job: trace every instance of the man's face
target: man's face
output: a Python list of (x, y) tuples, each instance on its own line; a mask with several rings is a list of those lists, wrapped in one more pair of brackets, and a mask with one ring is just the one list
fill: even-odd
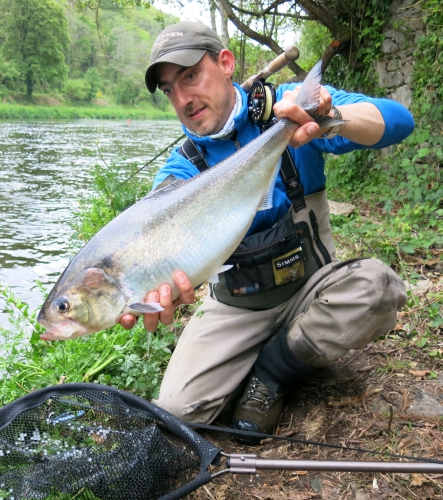
[(218, 62), (214, 62), (207, 53), (203, 57), (198, 64), (189, 68), (170, 63), (163, 63), (159, 65), (156, 75), (159, 89), (164, 92), (172, 104), (179, 119), (186, 128), (199, 135), (204, 136), (217, 133), (223, 128), (235, 104), (235, 92), (230, 79), (234, 70), (234, 57), (228, 50), (222, 50), (219, 55)]

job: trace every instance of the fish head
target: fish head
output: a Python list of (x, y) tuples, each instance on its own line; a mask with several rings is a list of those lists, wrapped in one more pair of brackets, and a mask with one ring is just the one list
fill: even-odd
[(99, 331), (114, 326), (117, 322), (125, 305), (126, 301), (118, 282), (101, 269), (97, 268), (88, 268), (76, 273), (63, 273), (59, 280), (51, 291), (39, 312), (37, 321), (48, 330), (40, 337), (44, 340), (62, 340), (75, 338)]

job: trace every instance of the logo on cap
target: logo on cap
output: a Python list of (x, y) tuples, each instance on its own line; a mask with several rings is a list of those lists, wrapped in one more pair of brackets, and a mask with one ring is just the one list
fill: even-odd
[(168, 40), (169, 38), (174, 37), (182, 36), (185, 34), (181, 31), (172, 31), (174, 32), (170, 32), (162, 34), (158, 37), (154, 44), (152, 48), (152, 51), (156, 50), (157, 48), (161, 48)]

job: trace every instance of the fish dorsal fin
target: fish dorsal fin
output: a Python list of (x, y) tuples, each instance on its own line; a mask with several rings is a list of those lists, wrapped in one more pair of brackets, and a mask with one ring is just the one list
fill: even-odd
[(309, 72), (301, 87), (300, 91), (296, 99), (295, 103), (309, 113), (315, 112), (319, 105), (320, 99), (320, 92), (322, 73), (322, 61), (320, 60)]
[(159, 190), (177, 183), (182, 181), (179, 179), (175, 176), (173, 174), (169, 174), (155, 189), (155, 191)]

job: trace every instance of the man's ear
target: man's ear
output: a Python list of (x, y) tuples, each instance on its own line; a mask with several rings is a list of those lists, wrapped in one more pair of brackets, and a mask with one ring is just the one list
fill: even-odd
[(224, 70), (225, 76), (229, 79), (231, 79), (235, 69), (235, 58), (233, 54), (229, 50), (225, 49), (224, 49), (220, 51), (219, 58), (219, 62), (222, 66)]

